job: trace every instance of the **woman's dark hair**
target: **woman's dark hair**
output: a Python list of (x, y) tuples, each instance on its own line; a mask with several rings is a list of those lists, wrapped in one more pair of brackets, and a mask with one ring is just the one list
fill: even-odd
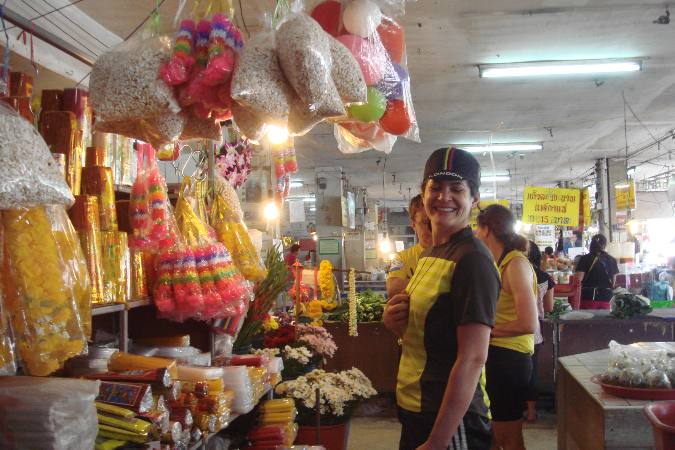
[(542, 254), (537, 244), (530, 240), (528, 243), (528, 258), (531, 263), (535, 268), (539, 268), (541, 265)]
[(550, 246), (548, 246), (544, 248), (544, 253), (549, 256), (553, 256), (554, 252), (553, 248)]
[(607, 238), (602, 234), (598, 234), (593, 236), (590, 243), (589, 248), (589, 252), (592, 254), (597, 255), (604, 251), (606, 247), (607, 243)]
[(408, 212), (411, 222), (414, 222), (415, 218), (415, 214), (420, 211), (424, 212), (424, 207), (421, 194), (418, 194), (410, 200)]
[(503, 244), (507, 252), (511, 250), (527, 251), (527, 239), (514, 231), (514, 227), (516, 222), (515, 218), (509, 209), (499, 204), (493, 204), (488, 206), (478, 214), (477, 221), (479, 227), (486, 227), (491, 231), (498, 241)]
[(298, 252), (300, 249), (300, 245), (296, 243), (291, 246), (289, 250), (290, 250), (291, 254), (292, 253)]

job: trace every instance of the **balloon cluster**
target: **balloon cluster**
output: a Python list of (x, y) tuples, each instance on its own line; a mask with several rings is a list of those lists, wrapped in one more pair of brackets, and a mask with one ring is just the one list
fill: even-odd
[(347, 139), (351, 142), (365, 141), (358, 145), (382, 149), (378, 142), (383, 141), (393, 143), (394, 139), (387, 139), (386, 134), (397, 136), (404, 136), (412, 140), (418, 140), (418, 132), (410, 94), (410, 78), (405, 65), (405, 32), (403, 27), (394, 19), (384, 15), (376, 3), (370, 0), (356, 0), (343, 6), (338, 0), (328, 0), (319, 4), (312, 10), (311, 15), (322, 27), (328, 33), (332, 35), (348, 49), (358, 62), (367, 86), (367, 103), (347, 107), (349, 119), (338, 124), (341, 134), (347, 133), (357, 139)]

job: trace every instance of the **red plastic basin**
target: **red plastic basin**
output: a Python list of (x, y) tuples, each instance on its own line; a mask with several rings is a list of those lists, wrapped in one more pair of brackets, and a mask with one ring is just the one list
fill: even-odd
[(657, 450), (670, 450), (675, 449), (675, 401), (666, 401), (648, 404), (644, 409), (645, 414), (652, 426), (654, 435), (655, 445)]

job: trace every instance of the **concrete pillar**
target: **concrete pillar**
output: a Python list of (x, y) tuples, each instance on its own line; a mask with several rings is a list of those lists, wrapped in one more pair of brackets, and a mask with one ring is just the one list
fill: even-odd
[(600, 211), (599, 218), (599, 226), (601, 234), (605, 234), (610, 242), (618, 242), (620, 234), (620, 229), (623, 224), (619, 224), (617, 220), (617, 214), (615, 190), (614, 186), (619, 183), (625, 182), (628, 178), (625, 162), (624, 160), (614, 160), (607, 158), (596, 160), (597, 186), (598, 200), (597, 207)]
[[(317, 257), (321, 260), (326, 259), (330, 261), (336, 269), (346, 269), (344, 246), (343, 213), (343, 176), (341, 167), (319, 167), (315, 169), (316, 187), (316, 220), (317, 234), (319, 238), (317, 252)], [(346, 277), (337, 272), (336, 277), (339, 288), (343, 289)], [(323, 254), (322, 249), (326, 250)]]

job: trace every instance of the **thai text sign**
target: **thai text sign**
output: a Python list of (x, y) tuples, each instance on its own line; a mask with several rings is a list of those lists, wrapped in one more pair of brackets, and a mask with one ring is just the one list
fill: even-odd
[(580, 189), (551, 188), (526, 186), (524, 190), (523, 199), (523, 222), (531, 224), (539, 224), (565, 226), (578, 226), (579, 220), (580, 199), (581, 195)]
[(504, 199), (499, 199), (497, 200), (480, 200), (476, 207), (472, 209), (470, 219), (470, 225), (473, 230), (477, 230), (477, 217), (481, 210), (492, 204), (499, 204), (509, 209), (509, 201)]

